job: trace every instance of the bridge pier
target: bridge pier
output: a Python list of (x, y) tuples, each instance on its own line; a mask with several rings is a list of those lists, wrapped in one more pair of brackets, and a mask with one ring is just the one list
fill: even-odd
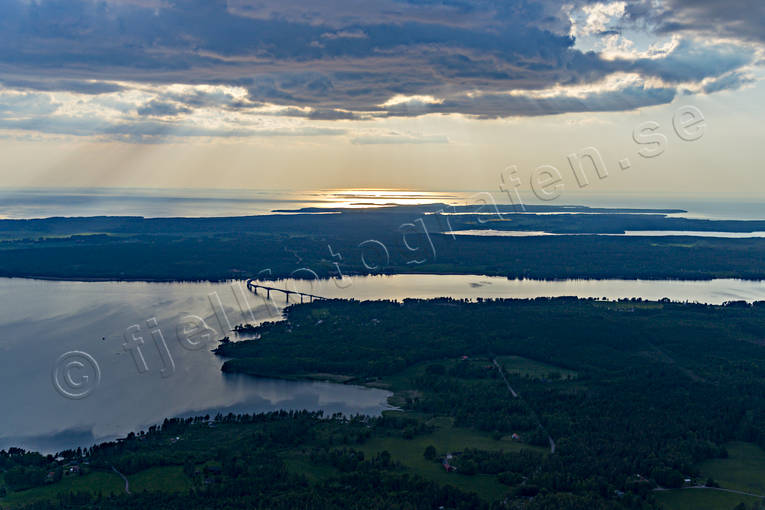
[(300, 302), (304, 303), (306, 298), (308, 298), (309, 302), (313, 302), (314, 298), (319, 299), (325, 299), (325, 298), (311, 294), (273, 287), (255, 284), (251, 280), (247, 280), (247, 288), (255, 294), (258, 295), (258, 289), (260, 288), (266, 290), (266, 298), (270, 300), (271, 291), (280, 292), (284, 293), (286, 298), (286, 303), (289, 304), (290, 295), (295, 294), (300, 296)]

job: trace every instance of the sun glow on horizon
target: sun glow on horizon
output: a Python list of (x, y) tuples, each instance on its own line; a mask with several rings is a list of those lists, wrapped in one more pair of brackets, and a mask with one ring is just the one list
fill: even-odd
[(359, 208), (380, 207), (392, 205), (424, 205), (436, 203), (456, 203), (461, 197), (453, 193), (418, 191), (401, 189), (350, 188), (346, 189), (327, 190), (323, 191), (326, 202), (325, 207)]

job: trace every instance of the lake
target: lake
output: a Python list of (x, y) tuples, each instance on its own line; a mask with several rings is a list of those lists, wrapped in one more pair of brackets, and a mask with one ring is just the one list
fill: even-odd
[[(0, 449), (14, 446), (49, 451), (111, 439), (162, 421), (163, 417), (229, 413), (257, 412), (281, 409), (322, 409), (327, 412), (378, 414), (387, 407), (386, 400), (390, 393), (381, 390), (326, 383), (267, 380), (220, 373), (221, 359), (210, 352), (222, 335), (215, 335), (197, 350), (185, 348), (177, 338), (178, 321), (188, 314), (198, 315), (220, 332), (209, 293), (218, 292), (228, 315), (234, 318), (231, 290), (224, 284), (196, 284), (52, 282), (20, 279), (0, 279), (0, 292), (4, 297), (4, 305), (0, 310), (0, 407), (4, 410), (0, 424)], [(86, 398), (72, 399), (61, 395), (53, 384), (52, 375), (58, 356), (69, 351), (83, 351), (95, 360), (100, 370), (100, 383)], [(139, 364), (124, 347), (126, 330), (133, 325), (139, 326), (145, 365)], [(280, 315), (273, 307), (259, 305), (252, 310), (256, 320), (275, 319)], [(160, 372), (168, 366), (154, 338), (159, 330), (174, 364), (174, 371)], [(75, 383), (83, 383), (82, 377), (95, 378), (89, 366), (73, 370), (71, 377)]]
[(522, 230), (518, 231), (508, 230), (484, 229), (471, 229), (467, 230), (459, 230), (446, 232), (446, 234), (474, 236), (501, 237), (526, 237), (549, 236), (573, 236), (590, 235), (623, 237), (627, 236), (638, 237), (686, 236), (693, 237), (734, 238), (761, 238), (765, 237), (765, 232), (760, 231), (744, 232), (697, 231), (667, 230), (626, 230), (623, 234), (603, 233), (554, 233), (542, 231)]
[[(426, 275), (405, 274), (385, 276), (362, 276), (327, 280), (285, 279), (261, 284), (308, 293), (330, 298), (381, 299), (401, 300), (407, 298), (426, 298), (445, 297), (474, 299), (479, 298), (527, 298), (561, 296), (574, 296), (582, 298), (606, 298), (611, 300), (637, 297), (650, 300), (668, 298), (674, 301), (689, 301), (712, 304), (721, 304), (727, 301), (738, 300), (754, 301), (765, 300), (765, 281), (756, 281), (733, 279), (719, 279), (702, 281), (690, 280), (656, 280), (586, 279), (553, 280), (513, 279), (472, 275)], [(284, 296), (274, 294), (273, 299), (277, 302), (284, 303)], [(260, 300), (265, 298), (255, 296)]]
[[(0, 312), (0, 386), (0, 405), (5, 414), (0, 424), (0, 449), (13, 446), (50, 451), (111, 439), (162, 421), (165, 417), (228, 413), (257, 412), (281, 409), (309, 409), (330, 412), (378, 414), (387, 407), (388, 391), (321, 382), (279, 381), (224, 374), (219, 370), (223, 360), (210, 352), (226, 329), (238, 323), (278, 319), (286, 302), (284, 294), (274, 292), (271, 299), (244, 291), (242, 282), (210, 283), (71, 282), (0, 278), (0, 292), (6, 298)], [(263, 284), (334, 298), (390, 299), (446, 297), (463, 298), (528, 298), (544, 296), (570, 296), (617, 299), (635, 297), (719, 303), (731, 300), (765, 300), (765, 282), (736, 280), (686, 281), (604, 280), (534, 281), (470, 275), (397, 275), (346, 278), (342, 280), (282, 280)], [(201, 321), (216, 332), (187, 341), (194, 321)], [(57, 361), (62, 354), (72, 352), (84, 353), (90, 358), (64, 359), (66, 366)], [(97, 364), (99, 378), (88, 361)], [(141, 357), (135, 355), (139, 337)]]

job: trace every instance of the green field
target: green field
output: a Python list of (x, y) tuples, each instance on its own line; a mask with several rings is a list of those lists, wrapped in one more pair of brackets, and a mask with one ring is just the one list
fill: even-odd
[[(488, 434), (467, 428), (455, 427), (451, 418), (430, 416), (408, 411), (404, 415), (411, 418), (417, 418), (436, 428), (432, 433), (417, 436), (412, 439), (397, 437), (379, 437), (373, 438), (359, 447), (369, 457), (387, 449), (394, 459), (421, 476), (438, 483), (449, 484), (463, 490), (477, 493), (486, 500), (496, 500), (507, 494), (510, 488), (498, 482), (495, 475), (464, 475), (446, 472), (440, 462), (427, 461), (422, 453), (429, 444), (435, 446), (439, 459), (448, 453), (461, 451), (468, 448), (490, 451), (516, 451), (527, 449), (543, 452), (548, 450), (513, 441), (508, 437), (496, 440)], [(448, 359), (435, 360), (414, 365), (399, 373), (385, 377), (367, 385), (386, 389), (396, 392), (388, 401), (394, 405), (404, 405), (404, 397), (416, 397), (418, 392), (410, 390), (414, 378), (424, 375), (429, 365), (438, 364), (450, 369), (461, 363), (468, 363), (483, 370), (495, 371), (489, 357), (472, 357), (468, 360)], [(549, 377), (550, 373), (556, 372), (563, 377), (577, 377), (575, 372), (516, 356), (505, 356), (498, 359), (509, 373), (539, 379)]]
[[(441, 364), (449, 370), (460, 363), (465, 363), (491, 371), (494, 370), (491, 359), (487, 357), (473, 357), (464, 361), (457, 359), (446, 359), (434, 360), (414, 365), (396, 374), (387, 376), (378, 381), (367, 383), (368, 386), (388, 389), (394, 391), (410, 388), (412, 379), (425, 374), (427, 366), (434, 364)], [(577, 372), (552, 365), (517, 356), (500, 356), (496, 359), (501, 363), (507, 374), (536, 379), (549, 379), (551, 374), (559, 374), (562, 379), (577, 377)]]
[(57, 494), (62, 493), (87, 491), (93, 493), (101, 493), (106, 496), (124, 492), (124, 482), (118, 475), (112, 472), (104, 472), (96, 471), (82, 476), (67, 476), (57, 483), (18, 492), (9, 492), (7, 496), (0, 499), (0, 503), (3, 508), (16, 508), (36, 501), (56, 499)]
[[(464, 490), (478, 493), (484, 499), (491, 500), (499, 498), (508, 492), (509, 488), (499, 483), (494, 475), (479, 475), (469, 476), (456, 473), (447, 473), (439, 462), (429, 461), (424, 458), (424, 450), (429, 445), (433, 445), (436, 449), (439, 458), (447, 453), (460, 451), (469, 448), (491, 451), (518, 451), (522, 449), (529, 449), (542, 452), (546, 450), (504, 439), (496, 440), (483, 433), (469, 429), (453, 426), (450, 418), (438, 417), (428, 421), (429, 425), (435, 426), (435, 430), (429, 434), (417, 436), (412, 439), (404, 439), (400, 437), (379, 437), (373, 438), (359, 447), (368, 457), (387, 449), (393, 458), (423, 477), (438, 483), (449, 484)], [(411, 417), (413, 413), (405, 413)]]
[(496, 358), (500, 362), (508, 374), (537, 379), (549, 379), (552, 374), (559, 374), (562, 379), (577, 377), (577, 372), (521, 357), (517, 356), (504, 356)]
[(131, 492), (150, 491), (156, 491), (173, 492), (186, 491), (192, 487), (192, 482), (183, 472), (182, 466), (166, 466), (164, 467), (154, 467), (134, 474), (127, 477), (130, 483), (130, 488)]
[[(700, 471), (703, 478), (713, 478), (722, 488), (755, 494), (765, 495), (765, 452), (755, 444), (740, 442), (734, 442), (726, 445), (729, 454), (729, 458), (708, 460), (700, 465)], [(730, 510), (743, 501), (749, 506), (760, 498), (709, 489), (682, 489), (678, 490), (656, 492), (656, 498), (669, 510)]]
[[(11, 492), (5, 497), (0, 499), (0, 508), (11, 509), (42, 500), (55, 500), (58, 494), (73, 492), (89, 492), (95, 494), (101, 493), (105, 496), (123, 493), (125, 485), (123, 480), (115, 473), (107, 471), (95, 471), (86, 475), (80, 476), (67, 476), (57, 483), (18, 492)], [(152, 491), (165, 491), (174, 492), (188, 490), (191, 486), (191, 481), (184, 475), (181, 466), (168, 466), (166, 467), (154, 467), (129, 476), (130, 488), (131, 492)]]
[(710, 477), (717, 481), (721, 487), (756, 494), (765, 495), (765, 451), (752, 443), (734, 442), (726, 445), (729, 455), (727, 459), (716, 459), (705, 462), (700, 465), (700, 471), (704, 477)]
[[(489, 500), (499, 498), (508, 492), (509, 488), (499, 483), (494, 475), (480, 475), (468, 476), (455, 473), (447, 473), (439, 462), (426, 460), (423, 454), (426, 447), (431, 444), (436, 448), (439, 458), (447, 453), (460, 451), (466, 448), (471, 448), (494, 451), (518, 451), (523, 448), (542, 452), (546, 450), (517, 443), (507, 439), (495, 440), (485, 434), (468, 429), (453, 426), (451, 418), (440, 417), (427, 420), (428, 424), (435, 427), (434, 432), (407, 439), (400, 437), (375, 437), (364, 443), (353, 448), (364, 452), (366, 458), (371, 458), (383, 451), (388, 451), (394, 460), (401, 463), (405, 467), (426, 479), (443, 484), (450, 484), (463, 490), (477, 493), (483, 498)], [(299, 451), (290, 451), (285, 454), (284, 460), (289, 470), (303, 475), (312, 481), (322, 480), (338, 474), (337, 470), (328, 466), (318, 466), (312, 463)], [(407, 412), (406, 417), (423, 417), (416, 414)]]
[(759, 499), (754, 497), (718, 491), (713, 489), (679, 489), (675, 490), (656, 492), (656, 500), (663, 505), (666, 510), (731, 510), (742, 502), (748, 505), (755, 503)]

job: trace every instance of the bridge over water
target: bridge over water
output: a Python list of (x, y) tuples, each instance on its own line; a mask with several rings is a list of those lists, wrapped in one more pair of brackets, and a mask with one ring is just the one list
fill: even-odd
[(315, 299), (327, 299), (324, 297), (308, 293), (307, 293), (263, 285), (256, 283), (251, 279), (247, 281), (247, 289), (258, 295), (258, 289), (265, 291), (267, 299), (271, 299), (271, 292), (283, 293), (286, 297), (287, 304), (289, 303), (290, 295), (300, 296), (300, 302), (303, 303), (307, 297), (311, 303)]

